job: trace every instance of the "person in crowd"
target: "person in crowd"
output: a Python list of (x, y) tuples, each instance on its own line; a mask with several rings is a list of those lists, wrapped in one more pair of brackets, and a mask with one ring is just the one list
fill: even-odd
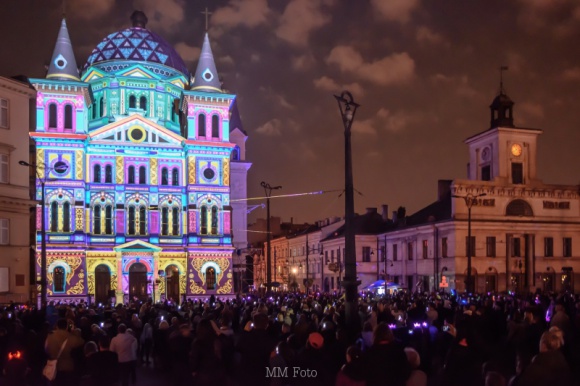
[(269, 361), (270, 356), (276, 345), (276, 339), (267, 332), (269, 320), (266, 314), (260, 312), (253, 315), (253, 321), (247, 321), (244, 331), (240, 333), (239, 339), (235, 350), (240, 354), (240, 372), (239, 376), (240, 382), (244, 384), (261, 385), (266, 385), (268, 381), (265, 376)]
[(86, 372), (88, 381), (87, 385), (92, 386), (117, 385), (120, 379), (119, 374), (119, 363), (117, 353), (110, 351), (110, 346), (111, 340), (107, 335), (101, 336), (98, 342), (98, 350), (86, 358)]
[(560, 349), (562, 341), (560, 337), (554, 332), (547, 331), (542, 334), (540, 341), (539, 354), (534, 357), (529, 365), (523, 372), (516, 386), (549, 386), (553, 385), (562, 386), (572, 386), (572, 373)]
[(127, 328), (125, 324), (121, 323), (117, 329), (117, 335), (111, 340), (110, 349), (113, 352), (117, 354), (119, 366), (121, 382), (122, 386), (128, 386), (130, 381), (134, 386), (136, 383), (135, 371), (137, 356), (137, 341), (135, 337), (129, 333), (127, 333)]
[(348, 347), (346, 354), (346, 362), (336, 376), (335, 386), (366, 386), (364, 370), (362, 359), (363, 352), (356, 344)]
[(62, 318), (57, 320), (56, 327), (52, 334), (48, 335), (45, 345), (45, 349), (48, 359), (54, 360), (58, 358), (57, 365), (57, 373), (56, 378), (53, 382), (54, 386), (77, 386), (79, 377), (75, 365), (75, 361), (72, 354), (76, 348), (83, 348), (84, 342), (80, 336), (71, 332), (74, 328), (74, 324), (70, 323), (66, 319)]
[(403, 386), (409, 374), (409, 368), (403, 345), (396, 340), (389, 326), (384, 323), (379, 323), (375, 329), (373, 335), (373, 345), (363, 354), (363, 362), (365, 365), (365, 370), (367, 385)]
[(147, 366), (150, 364), (151, 356), (151, 352), (153, 344), (153, 329), (150, 323), (145, 323), (140, 337), (139, 354), (139, 360)]
[(410, 374), (406, 381), (406, 386), (427, 386), (427, 376), (425, 372), (420, 369), (421, 361), (419, 353), (414, 349), (410, 347), (406, 347), (404, 350), (410, 370)]

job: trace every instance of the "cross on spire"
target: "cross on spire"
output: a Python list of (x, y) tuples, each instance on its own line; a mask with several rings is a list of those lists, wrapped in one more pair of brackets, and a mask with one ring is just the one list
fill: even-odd
[(499, 67), (500, 73), (500, 88), (499, 93), (501, 94), (505, 94), (505, 91), (503, 87), (503, 72), (508, 70), (508, 66), (503, 65)]
[(205, 15), (205, 31), (207, 32), (209, 28), (209, 15), (213, 14), (211, 13), (213, 12), (209, 12), (207, 7), (206, 7), (204, 12), (200, 12)]

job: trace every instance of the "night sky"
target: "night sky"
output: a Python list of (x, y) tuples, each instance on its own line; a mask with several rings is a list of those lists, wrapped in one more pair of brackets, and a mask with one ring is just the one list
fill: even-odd
[[(356, 212), (362, 213), (366, 208), (389, 204), (390, 212), (403, 205), (409, 214), (436, 200), (438, 179), (465, 178), (468, 154), (464, 139), (489, 128), (489, 105), (499, 90), (499, 66), (510, 66), (504, 74), (505, 89), (514, 102), (515, 126), (544, 129), (539, 139), (538, 176), (546, 183), (579, 184), (580, 150), (580, 52), (578, 44), (580, 29), (580, 3), (576, 0), (451, 0), (439, 1), (417, 0), (221, 0), (217, 1), (153, 0), (68, 0), (65, 14), (78, 65), (83, 66), (91, 50), (108, 34), (131, 26), (129, 17), (134, 9), (143, 10), (149, 18), (148, 29), (164, 37), (181, 55), (193, 73), (206, 26), (202, 10), (207, 6), (211, 14), (209, 35), (218, 70), (228, 91), (237, 94), (245, 130), (248, 134), (247, 159), (253, 163), (248, 180), (249, 197), (262, 196), (261, 180), (284, 188), (273, 194), (287, 194), (344, 188), (344, 145), (343, 128), (334, 94), (348, 88), (360, 106), (355, 118), (352, 135), (354, 175)], [(1, 76), (44, 77), (60, 25), (62, 0), (3, 0), (0, 10), (0, 29), (2, 44)], [(322, 195), (272, 200), (272, 215), (303, 222), (344, 214), (344, 197), (337, 192)], [(250, 220), (266, 216), (265, 208), (253, 210)]]

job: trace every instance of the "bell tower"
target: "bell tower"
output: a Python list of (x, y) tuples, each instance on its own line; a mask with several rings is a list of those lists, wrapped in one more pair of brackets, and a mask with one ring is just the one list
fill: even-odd
[[(500, 77), (500, 85), (499, 92), (490, 105), (491, 120), (489, 129), (466, 139), (465, 143), (469, 145), (470, 161), (468, 165), (468, 180), (491, 181), (507, 185), (524, 185), (534, 183), (537, 179), (537, 139), (543, 130), (537, 129), (516, 127), (514, 123), (514, 103), (504, 90), (502, 77)], [(501, 67), (502, 71), (508, 67)]]

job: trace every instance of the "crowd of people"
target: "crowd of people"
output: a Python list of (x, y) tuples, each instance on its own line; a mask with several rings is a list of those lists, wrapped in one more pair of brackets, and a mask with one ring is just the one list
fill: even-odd
[[(45, 308), (38, 310), (28, 305), (9, 304), (0, 314), (0, 385), (140, 385), (138, 366), (150, 367), (169, 385), (291, 385), (496, 386), (564, 386), (580, 384), (580, 297), (569, 293), (524, 295), (502, 294), (409, 293), (401, 291), (387, 296), (360, 294), (356, 322), (346, 324), (344, 295), (332, 294), (275, 293), (271, 295), (240, 295), (230, 299), (211, 298), (186, 301), (182, 304), (141, 302), (113, 306), (51, 303)], [(57, 363), (56, 379), (49, 381), (42, 375), (46, 361), (55, 359)]]

